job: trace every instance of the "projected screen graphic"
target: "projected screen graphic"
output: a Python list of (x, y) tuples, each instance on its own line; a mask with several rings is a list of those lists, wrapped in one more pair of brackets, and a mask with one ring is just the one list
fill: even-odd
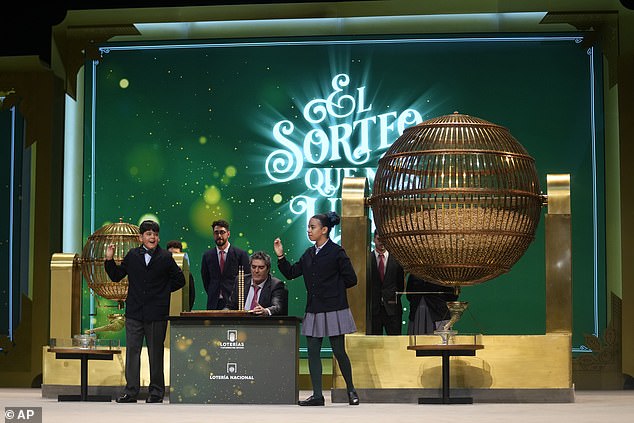
[[(305, 231), (309, 218), (316, 213), (341, 209), (341, 184), (345, 176), (366, 177), (371, 188), (378, 160), (406, 128), (428, 119), (457, 111), (505, 126), (535, 159), (544, 192), (547, 173), (570, 173), (572, 178), (574, 311), (575, 345), (583, 344), (583, 333), (595, 333), (597, 327), (604, 327), (604, 300), (598, 297), (605, 283), (603, 274), (602, 171), (600, 167), (603, 142), (594, 99), (597, 94), (595, 53), (574, 37), (418, 38), (238, 40), (181, 44), (103, 45), (101, 59), (87, 64), (86, 90), (89, 106), (86, 114), (84, 239), (102, 225), (120, 219), (137, 224), (144, 218), (155, 218), (161, 225), (161, 246), (172, 238), (184, 241), (197, 287), (195, 309), (205, 309), (206, 299), (200, 276), (201, 255), (213, 245), (211, 222), (222, 217), (230, 222), (230, 242), (250, 253), (263, 249), (273, 256), (273, 275), (280, 277), (271, 244), (279, 235), (290, 260), (297, 260), (310, 244)], [(484, 284), (463, 289), (461, 299), (471, 303), (457, 330), (490, 334), (536, 334), (545, 332), (544, 225), (542, 220), (534, 243), (510, 273)], [(290, 294), (289, 314), (303, 316), (306, 294), (302, 279), (287, 281)], [(84, 327), (102, 324), (108, 312), (100, 309), (105, 300), (93, 297), (85, 304)], [(331, 237), (340, 243), (338, 226)]]

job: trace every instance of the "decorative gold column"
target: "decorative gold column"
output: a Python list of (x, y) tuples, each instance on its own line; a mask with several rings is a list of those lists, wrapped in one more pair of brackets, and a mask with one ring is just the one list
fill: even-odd
[(183, 271), (185, 279), (185, 284), (183, 288), (171, 293), (170, 306), (170, 316), (180, 316), (181, 311), (189, 311), (189, 275), (190, 271), (189, 266), (189, 261), (185, 259), (185, 253), (172, 253), (173, 257), (177, 264)]
[[(183, 271), (185, 279), (185, 283), (184, 287), (171, 293), (170, 304), (170, 309), (169, 316), (179, 316), (182, 311), (189, 310), (189, 262), (185, 258), (185, 253), (173, 253), (173, 257), (177, 264)], [(170, 348), (170, 325), (168, 325), (165, 341), (165, 347)]]
[(366, 177), (348, 177), (343, 179), (342, 197), (341, 243), (351, 260), (357, 275), (358, 282), (357, 286), (348, 290), (348, 299), (357, 329), (357, 333), (365, 334), (369, 319), (366, 304), (366, 277), (369, 271), (368, 267), (369, 237), (369, 222), (367, 201), (368, 193), (368, 186)]
[(545, 232), (546, 244), (545, 248), (546, 274), (546, 333), (561, 332), (572, 332), (572, 276), (571, 253), (571, 219), (570, 196), (570, 174), (547, 174), (548, 211), (545, 218)]
[(81, 273), (77, 264), (77, 254), (69, 253), (54, 253), (50, 262), (51, 271), (50, 316), (50, 338), (62, 338), (66, 339), (71, 338), (76, 334), (80, 334), (81, 316)]

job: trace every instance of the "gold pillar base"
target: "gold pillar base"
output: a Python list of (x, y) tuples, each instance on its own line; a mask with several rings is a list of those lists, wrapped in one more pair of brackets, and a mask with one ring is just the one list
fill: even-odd
[[(450, 384), (452, 389), (464, 388), (471, 389), (572, 389), (571, 333), (554, 333), (543, 335), (483, 335), (479, 338), (484, 346), (484, 350), (478, 350), (475, 357), (451, 357)], [(428, 388), (441, 389), (441, 357), (417, 357), (414, 351), (406, 350), (409, 343), (409, 336), (388, 336), (346, 335), (346, 348), (352, 365), (355, 387), (359, 389), (407, 389)], [(333, 389), (345, 389), (345, 382), (339, 371), (338, 365), (333, 362)], [(417, 336), (417, 344), (440, 344), (440, 338), (435, 335)]]

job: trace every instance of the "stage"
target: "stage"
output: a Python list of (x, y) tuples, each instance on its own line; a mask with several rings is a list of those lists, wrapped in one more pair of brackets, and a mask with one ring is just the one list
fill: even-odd
[[(65, 423), (71, 421), (88, 421), (92, 423), (110, 423), (118, 421), (150, 421), (154, 423), (197, 423), (210, 420), (238, 422), (259, 421), (287, 421), (311, 423), (354, 421), (390, 423), (423, 421), (446, 422), (467, 421), (477, 423), (511, 422), (515, 423), (534, 422), (614, 423), (630, 421), (634, 413), (634, 390), (620, 391), (577, 391), (574, 403), (540, 404), (496, 404), (488, 403), (441, 405), (422, 405), (411, 403), (362, 403), (358, 406), (350, 406), (345, 403), (331, 403), (329, 391), (325, 391), (326, 403), (325, 407), (301, 407), (294, 405), (228, 405), (172, 404), (167, 401), (162, 404), (147, 404), (143, 402), (132, 404), (77, 402), (59, 402), (55, 399), (43, 398), (40, 389), (18, 388), (20, 389), (0, 388), (0, 403), (4, 409), (18, 407), (42, 407), (43, 423)], [(300, 399), (310, 395), (310, 391), (300, 391)]]

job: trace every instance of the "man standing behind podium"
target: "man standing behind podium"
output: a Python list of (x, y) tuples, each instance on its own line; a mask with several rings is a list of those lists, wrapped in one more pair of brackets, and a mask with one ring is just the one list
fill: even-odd
[[(270, 255), (263, 251), (257, 251), (250, 256), (250, 274), (246, 274), (244, 278), (244, 309), (252, 312), (253, 314), (261, 316), (280, 315), (286, 315), (288, 307), (288, 297), (284, 282), (270, 275), (271, 263)], [(239, 278), (236, 279), (232, 294), (228, 302), (227, 308), (233, 310), (238, 310), (239, 292)]]
[(228, 300), (231, 295), (236, 277), (240, 266), (248, 273), (249, 259), (248, 254), (244, 251), (230, 245), (229, 240), (230, 234), (228, 221), (223, 220), (217, 220), (212, 223), (213, 236), (216, 244), (216, 248), (210, 249), (203, 254), (201, 267), (202, 282), (208, 297), (207, 302), (207, 310), (221, 310), (225, 308)]
[(161, 403), (165, 392), (164, 373), (164, 347), (170, 303), (171, 292), (178, 290), (185, 285), (184, 275), (170, 253), (159, 246), (159, 224), (153, 221), (147, 220), (142, 222), (139, 228), (140, 234), (139, 239), (142, 245), (127, 252), (119, 266), (113, 259), (116, 245), (109, 245), (106, 250), (104, 268), (111, 280), (117, 282), (128, 275), (128, 291), (126, 301), (125, 321), (126, 335), (126, 359), (125, 368), (126, 386), (123, 394), (115, 401), (119, 403), (136, 403), (140, 388), (140, 357), (144, 339), (147, 344), (150, 372), (149, 395), (145, 402), (152, 403)]
[(402, 266), (389, 254), (376, 231), (374, 235), (375, 250), (370, 253), (370, 262), (371, 266), (369, 283), (370, 292), (371, 322), (370, 335), (383, 335), (383, 329), (387, 335), (401, 335), (402, 313), (401, 294), (396, 292), (403, 292), (405, 275)]

